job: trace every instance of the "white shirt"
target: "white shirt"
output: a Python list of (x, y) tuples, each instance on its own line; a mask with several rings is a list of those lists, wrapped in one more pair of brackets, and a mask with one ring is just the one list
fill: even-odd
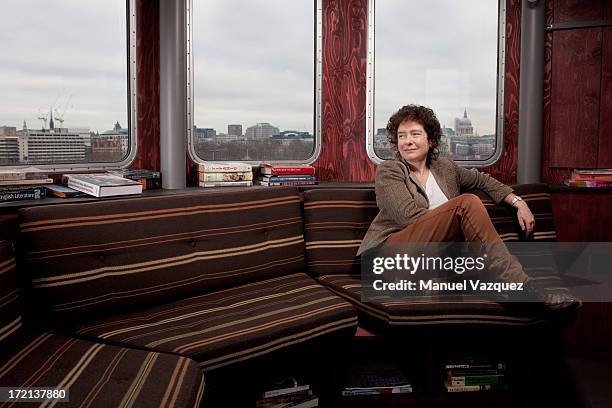
[(425, 191), (429, 201), (429, 210), (433, 209), (443, 204), (448, 201), (447, 197), (444, 194), (440, 188), (431, 171), (430, 170), (428, 177), (425, 188)]

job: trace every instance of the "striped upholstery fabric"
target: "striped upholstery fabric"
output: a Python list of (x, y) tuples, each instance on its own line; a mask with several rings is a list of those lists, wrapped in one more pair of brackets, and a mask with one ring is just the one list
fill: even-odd
[(0, 347), (12, 338), (18, 336), (22, 331), (22, 319), (19, 302), (19, 298), (15, 259), (10, 242), (6, 241), (0, 241)]
[(329, 274), (360, 274), (360, 260), (355, 255), (368, 228), (378, 211), (374, 189), (316, 189), (304, 192), (304, 230), (306, 245), (306, 256), (309, 273), (317, 276)]
[[(460, 323), (517, 325), (527, 325), (542, 322), (547, 317), (515, 308), (507, 308), (496, 302), (479, 300), (454, 300), (437, 297), (430, 300), (362, 303), (361, 299), (360, 260), (355, 254), (368, 227), (378, 212), (374, 189), (319, 189), (304, 192), (304, 225), (308, 270), (315, 275), (320, 282), (355, 305), (361, 313), (388, 326)], [(530, 240), (542, 242), (555, 241), (556, 236), (548, 187), (544, 184), (526, 184), (513, 186), (516, 194), (521, 196), (528, 204), (534, 215), (536, 222), (534, 233)], [(476, 192), (483, 202), (501, 238), (507, 242), (523, 240), (514, 210), (505, 205), (496, 205), (485, 193)], [(559, 277), (549, 268), (525, 268), (528, 275), (552, 286), (559, 283)], [(528, 248), (515, 255), (519, 257), (541, 256), (537, 247), (532, 254)]]
[(172, 355), (105, 345), (49, 333), (44, 333), (39, 335), (25, 336), (11, 348), (0, 347), (0, 387), (57, 387), (67, 389), (69, 402), (61, 402), (50, 400), (45, 402), (8, 404), (0, 402), (0, 408), (11, 406), (20, 407), (152, 407), (199, 407), (204, 388), (202, 371), (194, 362), (186, 358)]
[(320, 336), (342, 330), (355, 330), (357, 323), (356, 311), (352, 305), (334, 294), (303, 273), (273, 278), (187, 299), (163, 306), (85, 324), (72, 329), (79, 335), (98, 338), (103, 341), (180, 354), (196, 360), (204, 370), (211, 370), (255, 357)]
[(335, 293), (355, 304), (361, 314), (380, 322), (387, 328), (394, 327), (416, 325), (442, 325), (457, 324), (514, 326), (521, 325), (531, 325), (547, 321), (551, 316), (528, 309), (519, 307), (508, 308), (497, 302), (478, 299), (445, 299), (439, 296), (428, 299), (424, 297), (413, 301), (404, 301), (361, 302), (362, 288), (360, 277), (352, 275), (326, 275), (318, 279)]
[[(177, 195), (26, 208), (19, 211), (21, 234), (26, 251), (21, 260), (32, 282), (33, 297), (38, 301), (37, 314), (45, 321), (59, 323), (88, 320), (132, 309), (142, 308), (199, 294), (303, 270), (304, 248), (299, 195), (297, 188), (253, 189), (238, 191), (215, 191)], [(41, 315), (42, 311), (48, 311), (49, 315)]]

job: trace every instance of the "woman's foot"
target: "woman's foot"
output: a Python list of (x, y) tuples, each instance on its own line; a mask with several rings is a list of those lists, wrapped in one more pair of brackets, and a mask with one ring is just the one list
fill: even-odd
[(581, 300), (572, 295), (567, 288), (553, 288), (547, 289), (538, 284), (532, 279), (527, 279), (524, 283), (523, 288), (528, 300), (531, 301), (542, 302), (546, 308), (555, 311), (567, 311), (579, 308), (582, 304)]

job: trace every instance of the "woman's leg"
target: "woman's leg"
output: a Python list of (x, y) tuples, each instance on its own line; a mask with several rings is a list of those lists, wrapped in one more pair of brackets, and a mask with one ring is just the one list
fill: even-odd
[(492, 269), (501, 271), (498, 276), (500, 280), (508, 282), (523, 282), (528, 278), (518, 260), (510, 254), (496, 230), (482, 202), (475, 194), (464, 194), (450, 200), (437, 208), (418, 218), (414, 223), (407, 226), (403, 229), (390, 235), (386, 241), (390, 243), (405, 242), (438, 242), (462, 240), (490, 244), (491, 252), (490, 256)]

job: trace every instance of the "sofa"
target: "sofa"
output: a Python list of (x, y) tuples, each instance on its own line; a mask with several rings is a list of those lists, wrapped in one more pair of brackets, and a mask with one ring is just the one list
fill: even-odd
[[(360, 261), (354, 254), (377, 210), (373, 189), (320, 188), (302, 192), (293, 187), (255, 188), (201, 191), (124, 199), (23, 208), (19, 212), (20, 236), (18, 248), (19, 291), (14, 274), (14, 261), (7, 244), (3, 244), (0, 279), (11, 279), (3, 286), (0, 376), (1, 386), (70, 385), (71, 405), (90, 400), (93, 407), (111, 394), (116, 402), (128, 399), (136, 406), (193, 406), (199, 404), (204, 379), (222, 370), (229, 370), (288, 349), (299, 349), (315, 342), (324, 349), (331, 339), (350, 339), (359, 324), (377, 323), (384, 328), (429, 325), (481, 324), (486, 325), (536, 325), (550, 318), (541, 312), (518, 311), (493, 302), (361, 302)], [(549, 194), (544, 185), (517, 186), (517, 192), (529, 203), (536, 217), (535, 240), (555, 240)], [(504, 240), (521, 239), (510, 208), (498, 206), (481, 196)], [(87, 359), (87, 369), (80, 370), (81, 359)], [(26, 299), (19, 307), (16, 299)], [(69, 371), (65, 379), (59, 374)]]

